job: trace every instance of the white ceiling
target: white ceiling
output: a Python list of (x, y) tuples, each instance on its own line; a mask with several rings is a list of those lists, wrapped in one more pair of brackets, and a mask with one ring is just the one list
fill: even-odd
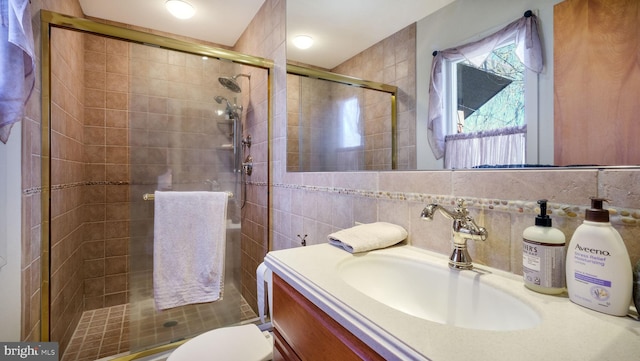
[(208, 41), (227, 46), (234, 46), (236, 42), (262, 5), (265, 0), (185, 0), (196, 8), (196, 13), (191, 19), (181, 20), (174, 17), (167, 11), (164, 4), (166, 0), (79, 0), (80, 4), (85, 15), (148, 28)]
[[(312, 35), (316, 41), (311, 49), (300, 51), (288, 43), (287, 48), (289, 59), (330, 69), (401, 29), (450, 3), (455, 0), (287, 0), (287, 33), (288, 41), (298, 34)], [(78, 0), (85, 15), (172, 33), (233, 47), (264, 2), (264, 0), (185, 0), (196, 7), (196, 16), (187, 20), (179, 20), (170, 15), (164, 7), (165, 0)]]
[[(378, 42), (450, 3), (455, 0), (287, 0), (287, 58), (305, 63), (319, 66), (327, 69), (331, 69)], [(314, 37), (314, 46), (306, 50), (296, 49), (291, 42), (294, 36), (300, 34), (307, 34)]]

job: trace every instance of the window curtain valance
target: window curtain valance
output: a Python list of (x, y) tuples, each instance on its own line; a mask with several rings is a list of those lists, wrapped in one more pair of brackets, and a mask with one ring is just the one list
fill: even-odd
[(523, 165), (526, 148), (526, 125), (522, 126), (512, 127), (472, 133), (464, 133), (445, 136), (445, 148), (444, 163), (445, 169), (460, 169), (501, 165), (506, 165), (510, 166), (519, 165)]
[(445, 138), (447, 131), (447, 123), (444, 117), (444, 90), (443, 61), (459, 61), (464, 59), (469, 61), (476, 66), (480, 66), (494, 49), (512, 41), (516, 43), (516, 54), (525, 67), (537, 73), (541, 72), (543, 68), (542, 49), (538, 31), (538, 19), (531, 11), (527, 11), (523, 17), (515, 21), (498, 31), (482, 39), (464, 45), (435, 52), (431, 70), (431, 77), (429, 91), (428, 138), (430, 146), (436, 159), (441, 159), (445, 152)]

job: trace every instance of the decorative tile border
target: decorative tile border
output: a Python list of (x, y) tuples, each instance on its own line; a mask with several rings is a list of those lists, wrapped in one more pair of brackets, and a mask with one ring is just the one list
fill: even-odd
[[(102, 185), (130, 185), (129, 181), (89, 181), (87, 182), (77, 182), (65, 184), (55, 185), (50, 186), (52, 191), (67, 189), (83, 186)], [(28, 188), (22, 191), (22, 194), (26, 196), (28, 195), (41, 194), (43, 191), (43, 186)]]
[[(51, 186), (51, 191), (67, 189), (82, 186), (107, 185), (131, 185), (129, 181), (90, 181), (86, 182), (77, 182), (65, 184)], [(39, 186), (25, 189), (21, 192), (25, 196), (39, 194), (43, 193), (43, 187)], [(267, 182), (246, 182), (247, 185), (262, 186), (268, 186)], [(189, 183), (180, 183), (183, 184), (191, 184)]]
[[(368, 198), (424, 203), (436, 203), (454, 206), (458, 197), (446, 195), (438, 195), (419, 193), (412, 193), (377, 191), (341, 188), (333, 187), (311, 186), (291, 184), (274, 184), (274, 188), (284, 188), (337, 194)], [(465, 205), (469, 208), (512, 213), (533, 214), (539, 214), (539, 209), (537, 202), (517, 200), (511, 200), (465, 197)], [(548, 202), (547, 211), (551, 216), (584, 219), (585, 210), (590, 207)], [(614, 207), (609, 207), (611, 223), (627, 225), (640, 225), (640, 210)]]
[[(446, 195), (437, 195), (421, 193), (412, 193), (377, 191), (333, 187), (309, 186), (285, 183), (272, 185), (277, 188), (304, 190), (368, 198), (424, 203), (437, 203), (451, 205), (455, 205), (457, 197)], [(468, 208), (507, 212), (512, 213), (537, 214), (539, 210), (537, 202), (466, 197), (465, 202)], [(640, 209), (609, 207), (612, 223), (617, 224), (640, 226)], [(576, 205), (548, 202), (548, 213), (553, 216), (583, 219), (585, 211), (589, 207)], [(130, 185), (128, 181), (101, 181), (97, 182), (81, 182), (52, 186), (51, 190), (58, 190), (87, 185)], [(23, 195), (27, 196), (42, 193), (42, 187), (34, 187), (23, 190)], [(267, 186), (267, 182), (246, 182), (247, 185), (258, 186)]]

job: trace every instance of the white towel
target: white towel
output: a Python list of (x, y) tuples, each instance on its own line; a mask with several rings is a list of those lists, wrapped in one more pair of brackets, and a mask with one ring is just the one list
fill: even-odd
[[(261, 323), (265, 323), (265, 316), (268, 314), (271, 318), (271, 314), (273, 307), (272, 286), (272, 271), (268, 268), (264, 262), (261, 262), (258, 267), (256, 271), (257, 289), (258, 315), (261, 321)], [(264, 294), (265, 290), (264, 287), (265, 281), (267, 284), (268, 309), (267, 312), (269, 313), (265, 313), (265, 301)]]
[(222, 297), (224, 277), (224, 261), (226, 234), (226, 212), (228, 197), (227, 192), (165, 192), (155, 191), (154, 235), (154, 294), (156, 306), (159, 310), (190, 304), (216, 301)]
[(21, 121), (24, 115), (25, 104), (31, 95), (35, 84), (35, 54), (29, 0), (0, 0), (0, 137), (0, 141), (6, 143), (9, 137), (11, 128), (15, 122)]
[(381, 248), (389, 247), (402, 241), (407, 238), (408, 232), (401, 226), (385, 222), (377, 222), (373, 223), (359, 225), (333, 233), (328, 236), (329, 243), (335, 246), (340, 247), (351, 253), (363, 252)]

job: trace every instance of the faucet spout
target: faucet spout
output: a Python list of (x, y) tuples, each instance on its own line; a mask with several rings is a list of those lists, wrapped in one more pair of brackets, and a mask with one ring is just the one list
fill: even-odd
[(469, 214), (468, 210), (464, 205), (464, 199), (458, 199), (456, 206), (452, 212), (448, 210), (438, 204), (434, 203), (425, 206), (421, 213), (422, 220), (432, 220), (434, 215), (438, 210), (446, 217), (453, 220), (452, 228), (453, 230), (453, 243), (454, 249), (449, 261), (450, 268), (457, 269), (469, 269), (473, 268), (472, 260), (467, 251), (467, 240), (482, 241), (487, 240), (488, 234), (485, 228), (478, 225)]
[(431, 221), (438, 210), (445, 216), (450, 219), (455, 219), (456, 215), (451, 212), (450, 212), (443, 207), (436, 203), (431, 203), (433, 204), (426, 205), (421, 214), (421, 219)]

